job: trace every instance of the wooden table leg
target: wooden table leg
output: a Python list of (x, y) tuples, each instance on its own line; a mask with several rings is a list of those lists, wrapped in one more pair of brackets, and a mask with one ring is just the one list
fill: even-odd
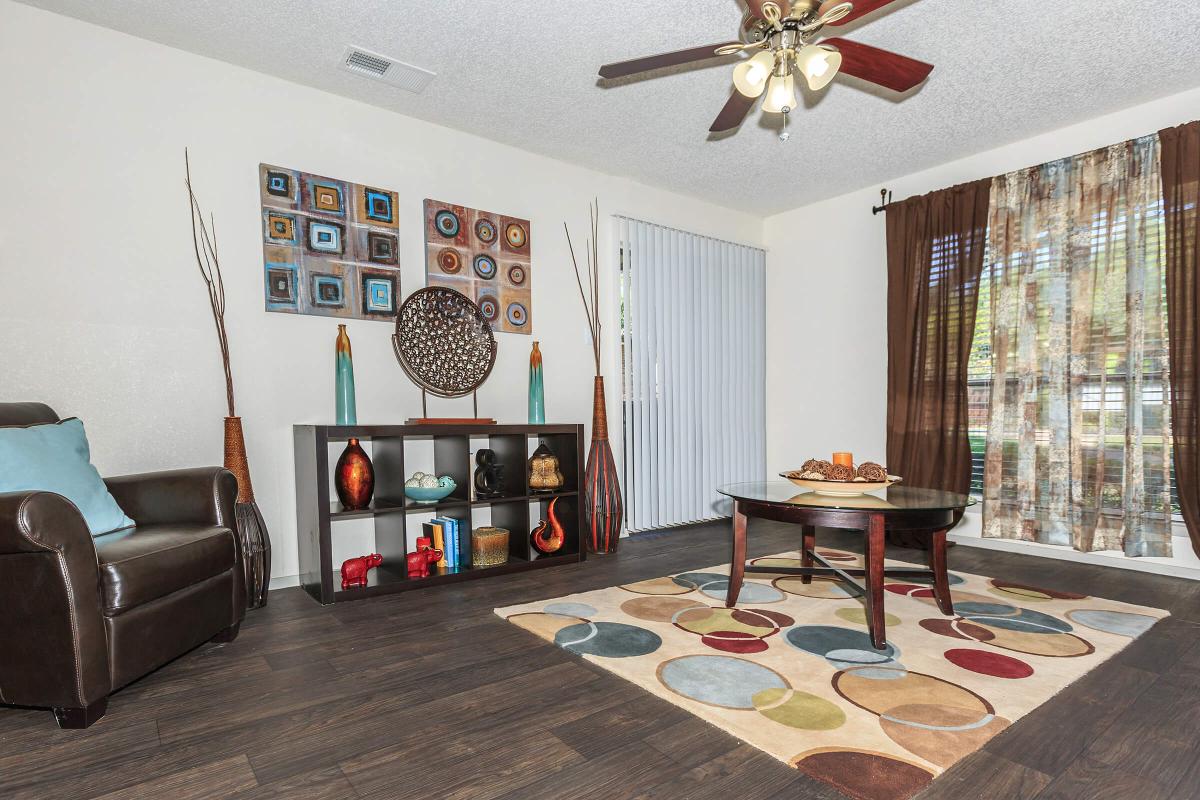
[(743, 581), (746, 555), (746, 543), (747, 519), (739, 501), (735, 501), (733, 513), (732, 534), (733, 539), (729, 581), (727, 590), (726, 607), (733, 607), (737, 601)]
[[(813, 566), (813, 561), (812, 552), (815, 548), (815, 527), (806, 525), (802, 527), (802, 553), (801, 555), (802, 567), (809, 568)], [(804, 575), (801, 579), (802, 584), (811, 584), (812, 579), (812, 575)]]
[(882, 514), (871, 514), (866, 539), (865, 554), (866, 558), (865, 597), (869, 631), (875, 648), (881, 650), (886, 647), (886, 635), (884, 609), (884, 564), (885, 542), (885, 520)]
[(945, 615), (954, 615), (953, 603), (951, 598), (948, 579), (946, 551), (947, 549), (946, 528), (933, 532), (930, 547), (930, 554), (931, 568), (934, 574), (934, 593), (940, 611)]

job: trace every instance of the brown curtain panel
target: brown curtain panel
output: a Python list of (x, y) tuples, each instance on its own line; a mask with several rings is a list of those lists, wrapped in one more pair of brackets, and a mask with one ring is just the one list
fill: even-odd
[[(972, 461), (968, 431), (968, 362), (975, 326), (979, 283), (986, 244), (991, 178), (903, 200), (887, 207), (888, 318), (887, 468), (910, 485), (967, 493), (970, 487)], [(914, 538), (892, 534), (890, 542), (904, 546), (919, 545)]]
[(1165, 249), (1173, 453), (1178, 499), (1194, 550), (1200, 555), (1200, 362), (1200, 192), (1200, 121), (1159, 132), (1165, 227)]

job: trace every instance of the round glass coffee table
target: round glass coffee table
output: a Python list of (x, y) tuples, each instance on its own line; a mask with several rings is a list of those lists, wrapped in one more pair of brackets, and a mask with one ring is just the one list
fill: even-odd
[[(807, 584), (814, 575), (833, 577), (853, 596), (864, 597), (869, 631), (875, 648), (882, 649), (886, 646), (884, 607), (884, 577), (931, 581), (937, 604), (942, 614), (953, 615), (946, 565), (946, 532), (957, 522), (963, 509), (976, 503), (968, 495), (901, 485), (863, 495), (848, 497), (826, 495), (801, 489), (787, 482), (757, 482), (721, 486), (717, 491), (733, 499), (733, 546), (726, 606), (735, 606), (745, 572), (800, 575)], [(801, 568), (746, 566), (747, 519), (758, 518), (802, 525)], [(864, 534), (865, 569), (835, 567), (815, 552), (815, 535), (817, 526), (860, 531)], [(884, 566), (885, 532), (890, 530), (929, 536), (929, 568), (895, 568)]]

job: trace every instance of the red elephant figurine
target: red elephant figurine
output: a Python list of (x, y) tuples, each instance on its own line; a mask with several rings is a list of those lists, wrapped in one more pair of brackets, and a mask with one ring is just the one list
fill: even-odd
[(381, 554), (372, 554), (346, 560), (341, 566), (342, 588), (344, 590), (352, 586), (367, 586), (367, 571), (382, 564), (383, 558)]
[(427, 577), (431, 566), (435, 564), (442, 559), (443, 554), (441, 550), (429, 548), (406, 554), (407, 570), (407, 577), (412, 578)]

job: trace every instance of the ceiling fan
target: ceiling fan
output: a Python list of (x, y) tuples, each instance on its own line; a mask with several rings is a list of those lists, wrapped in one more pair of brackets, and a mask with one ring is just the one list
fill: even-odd
[(756, 99), (764, 95), (763, 112), (789, 114), (796, 105), (794, 73), (799, 72), (813, 92), (825, 88), (840, 71), (897, 92), (904, 92), (920, 84), (931, 72), (934, 66), (875, 47), (840, 38), (829, 38), (815, 44), (824, 26), (840, 26), (880, 9), (895, 0), (823, 0), (743, 0), (749, 9), (741, 25), (739, 41), (703, 46), (604, 65), (598, 72), (606, 80), (753, 50), (761, 51), (737, 64), (733, 76), (735, 90), (710, 127), (710, 132), (723, 132), (738, 128)]

